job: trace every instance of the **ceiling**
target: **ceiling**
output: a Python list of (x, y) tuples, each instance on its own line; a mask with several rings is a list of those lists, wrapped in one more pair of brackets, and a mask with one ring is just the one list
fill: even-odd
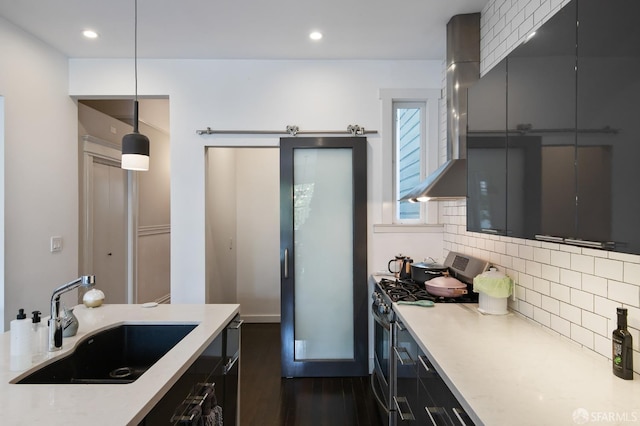
[[(455, 14), (480, 12), (489, 0), (325, 0), (314, 2), (306, 0), (138, 0), (138, 57), (174, 59), (445, 59), (446, 22)], [(134, 50), (134, 0), (0, 0), (0, 16), (40, 38), (70, 58), (132, 58)], [(100, 34), (94, 41), (81, 36), (83, 29), (92, 29)], [(325, 34), (322, 40), (314, 42), (307, 36), (313, 29)]]

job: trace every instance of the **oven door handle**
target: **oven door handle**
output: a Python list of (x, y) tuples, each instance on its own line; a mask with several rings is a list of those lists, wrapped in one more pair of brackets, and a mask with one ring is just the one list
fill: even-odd
[(383, 408), (386, 414), (389, 414), (390, 410), (387, 406), (382, 400), (378, 394), (375, 384), (375, 377), (376, 373), (374, 370), (370, 376), (371, 386), (372, 392), (379, 405)]
[(391, 327), (389, 323), (384, 321), (382, 316), (376, 312), (376, 311), (372, 305), (372, 315), (375, 321), (380, 325), (387, 331), (391, 331)]

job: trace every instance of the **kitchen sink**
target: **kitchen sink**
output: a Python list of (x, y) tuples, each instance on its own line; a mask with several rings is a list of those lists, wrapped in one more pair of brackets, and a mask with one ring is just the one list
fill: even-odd
[(43, 367), (16, 382), (18, 384), (121, 384), (132, 383), (195, 328), (197, 324), (124, 324), (94, 334), (83, 339), (69, 355)]

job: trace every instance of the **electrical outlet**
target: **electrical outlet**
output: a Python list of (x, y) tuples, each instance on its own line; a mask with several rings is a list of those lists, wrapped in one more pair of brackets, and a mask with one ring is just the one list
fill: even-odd
[(62, 251), (63, 244), (62, 237), (60, 236), (52, 236), (50, 240), (50, 251), (51, 253), (58, 252)]

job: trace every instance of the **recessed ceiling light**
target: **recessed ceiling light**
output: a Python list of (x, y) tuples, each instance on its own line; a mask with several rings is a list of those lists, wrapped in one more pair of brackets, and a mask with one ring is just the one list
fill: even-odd
[(82, 33), (84, 37), (91, 39), (94, 39), (98, 37), (98, 33), (92, 30), (84, 30)]
[(323, 34), (317, 31), (314, 31), (309, 34), (309, 38), (316, 41), (322, 39), (323, 35)]

